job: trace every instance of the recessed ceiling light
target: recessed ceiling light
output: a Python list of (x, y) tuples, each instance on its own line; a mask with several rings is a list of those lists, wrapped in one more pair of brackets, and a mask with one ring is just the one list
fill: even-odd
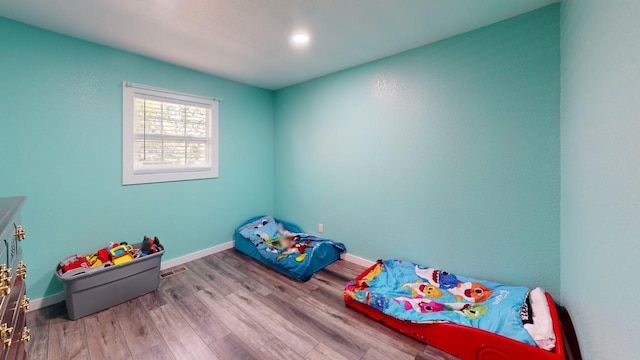
[(292, 41), (297, 44), (304, 44), (308, 42), (309, 42), (310, 38), (308, 35), (304, 34), (297, 34), (292, 37)]

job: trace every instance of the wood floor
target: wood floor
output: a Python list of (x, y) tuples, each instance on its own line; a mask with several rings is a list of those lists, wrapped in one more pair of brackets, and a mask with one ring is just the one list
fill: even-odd
[(31, 340), (26, 348), (30, 359), (302, 359), (395, 359), (455, 359), (450, 356), (382, 325), (344, 306), (342, 295), (344, 284), (365, 269), (351, 263), (341, 260), (320, 271), (309, 282), (301, 283), (287, 278), (232, 249), (185, 264), (188, 270), (160, 280), (159, 290), (96, 314), (74, 321), (67, 320), (64, 303), (29, 313), (28, 325), (31, 329)]

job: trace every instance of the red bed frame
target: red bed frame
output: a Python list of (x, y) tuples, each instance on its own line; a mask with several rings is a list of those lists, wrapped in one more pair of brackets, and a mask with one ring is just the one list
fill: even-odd
[[(447, 323), (423, 324), (397, 319), (365, 304), (359, 302), (350, 297), (345, 291), (344, 298), (346, 306), (350, 307), (367, 315), (377, 321), (450, 354), (465, 360), (565, 360), (565, 352), (562, 335), (562, 328), (553, 299), (550, 294), (546, 293), (552, 319), (556, 342), (554, 351), (549, 351), (539, 348), (499, 335), (483, 330), (467, 326)], [(370, 272), (376, 266), (375, 264), (355, 278), (356, 281), (360, 280)]]

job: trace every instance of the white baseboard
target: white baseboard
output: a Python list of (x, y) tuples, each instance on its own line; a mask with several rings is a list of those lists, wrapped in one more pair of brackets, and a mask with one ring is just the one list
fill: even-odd
[(59, 303), (65, 300), (64, 292), (60, 292), (55, 294), (41, 298), (35, 299), (29, 301), (29, 309), (26, 311), (29, 312), (34, 311), (43, 308)]
[(230, 241), (225, 243), (191, 253), (171, 260), (165, 261), (161, 263), (161, 270), (163, 270), (183, 264), (206, 256), (226, 250), (234, 247), (234, 241)]
[(367, 268), (371, 266), (376, 262), (360, 257), (347, 253), (345, 253), (343, 259), (346, 261), (348, 261), (361, 266), (367, 267)]
[[(234, 247), (234, 241), (230, 241), (225, 243), (191, 253), (177, 258), (161, 262), (161, 270), (163, 270), (183, 264), (203, 257), (229, 249)], [(59, 303), (65, 300), (64, 292), (60, 292), (55, 294), (41, 298), (30, 300), (30, 304), (28, 312), (34, 311), (39, 309)]]

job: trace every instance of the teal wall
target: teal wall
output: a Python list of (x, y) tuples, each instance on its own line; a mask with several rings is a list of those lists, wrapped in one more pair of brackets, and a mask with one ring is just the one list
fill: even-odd
[(640, 1), (624, 0), (607, 2), (595, 0), (575, 1), (563, 1), (561, 13), (561, 139), (562, 143), (561, 278), (562, 303), (569, 309), (576, 327), (583, 353), (586, 359), (638, 359), (637, 327), (640, 322), (640, 312), (636, 301), (640, 298), (640, 290), (637, 277), (640, 272), (640, 107), (640, 25)]
[[(59, 292), (62, 286), (53, 278), (53, 270), (59, 260), (72, 253), (88, 253), (111, 241), (140, 241), (144, 234), (157, 235), (167, 246), (166, 260), (229, 241), (234, 227), (241, 221), (257, 213), (273, 213), (273, 149), (270, 141), (273, 137), (273, 92), (237, 83), (102, 46), (82, 41), (0, 18), (0, 147), (1, 159), (0, 196), (27, 195), (28, 200), (23, 213), (29, 239), (23, 243), (25, 259), (29, 266), (28, 285), (30, 298), (37, 298)], [(220, 154), (219, 179), (127, 186), (121, 186), (122, 132), (122, 95), (121, 84), (123, 80), (204, 95), (225, 98), (220, 107)]]
[[(559, 295), (560, 174), (559, 169), (559, 5), (555, 5), (421, 48), (278, 91), (274, 93), (95, 44), (89, 43), (0, 18), (0, 128), (3, 157), (0, 196), (26, 194), (29, 198), (23, 214), (30, 239), (23, 244), (29, 268), (29, 295), (34, 299), (61, 291), (51, 271), (60, 259), (71, 253), (87, 253), (109, 241), (139, 240), (143, 234), (157, 235), (167, 244), (166, 260), (229, 241), (231, 229), (246, 217), (267, 212), (299, 223), (311, 233), (321, 221), (327, 236), (345, 242), (351, 253), (370, 259), (400, 257), (480, 277), (545, 288)], [(226, 99), (220, 106), (220, 179), (121, 187), (121, 84), (124, 80)]]
[(326, 236), (346, 243), (350, 253), (370, 259), (403, 258), (465, 274), (517, 284), (543, 286), (555, 295), (559, 295), (559, 194), (560, 190), (559, 77), (559, 8), (557, 4), (515, 18), (394, 56), (284, 89), (276, 92), (276, 216), (297, 222), (308, 231), (316, 231), (318, 223), (324, 223)]

